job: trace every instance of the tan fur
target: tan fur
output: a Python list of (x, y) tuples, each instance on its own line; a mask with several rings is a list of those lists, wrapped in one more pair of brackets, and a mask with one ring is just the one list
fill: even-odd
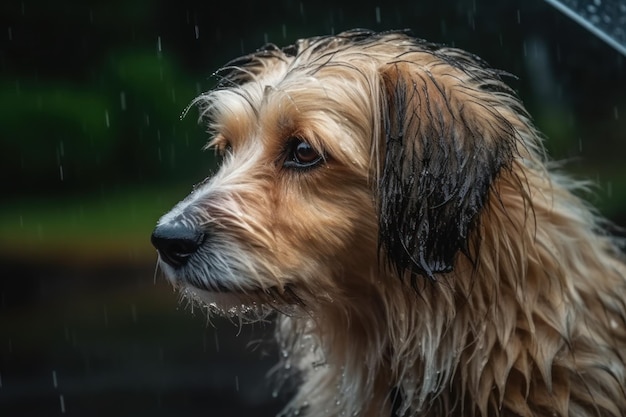
[[(570, 416), (626, 416), (626, 270), (614, 240), (601, 231), (601, 220), (574, 194), (581, 185), (548, 167), (538, 135), (518, 100), (483, 62), (462, 51), (425, 44), (402, 33), (351, 33), (299, 41), (296, 54), (270, 47), (228, 67), (222, 86), (195, 100), (208, 121), (212, 142), (225, 156), (219, 171), (176, 208), (198, 227), (210, 229), (211, 252), (200, 252), (185, 270), (162, 265), (170, 280), (212, 311), (255, 318), (278, 309), (277, 335), (282, 355), (278, 373), (297, 374), (303, 382), (283, 414), (314, 416), (391, 416), (393, 406), (399, 416)], [(460, 141), (451, 148), (463, 158), (442, 157), (452, 172), (476, 156), (501, 151), (505, 162), (492, 179), (469, 234), (467, 252), (456, 254), (451, 272), (436, 272), (432, 278), (392, 267), (379, 244), (379, 180), (385, 167), (385, 129), (413, 138), (416, 149), (436, 130), (441, 138)], [(306, 170), (287, 170), (283, 165), (285, 143), (292, 136), (304, 139), (326, 158), (320, 166)], [(232, 291), (216, 292), (194, 287), (189, 275), (201, 280), (219, 266), (220, 275), (209, 279), (231, 286)], [(406, 105), (412, 114), (402, 126), (382, 116)], [(408, 86), (406, 102), (390, 102), (399, 85)], [(405, 175), (411, 168), (406, 162), (399, 169)]]

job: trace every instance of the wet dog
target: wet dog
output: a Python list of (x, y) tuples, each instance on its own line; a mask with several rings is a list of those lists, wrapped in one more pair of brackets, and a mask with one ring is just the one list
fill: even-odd
[(584, 185), (558, 173), (544, 155), (540, 137), (515, 93), (501, 81), (504, 74), (462, 50), (431, 44), (400, 32), (375, 33), (356, 29), (337, 35), (303, 39), (283, 49), (270, 45), (221, 68), (219, 86), (194, 100), (211, 133), (210, 144), (223, 158), (218, 171), (160, 219), (151, 238), (160, 256), (160, 266), (170, 281), (209, 312), (254, 320), (278, 310), (277, 333), (284, 372), (302, 382), (283, 414), (315, 416), (626, 416), (626, 271), (616, 240), (603, 231), (604, 223), (576, 194)]

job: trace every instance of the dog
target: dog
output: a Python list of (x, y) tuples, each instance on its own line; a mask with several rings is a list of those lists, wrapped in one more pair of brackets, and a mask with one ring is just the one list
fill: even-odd
[(151, 238), (158, 251), (160, 268), (175, 287), (208, 312), (254, 322), (275, 312), (281, 374), (300, 385), (281, 414), (285, 416), (529, 416), (626, 416), (626, 270), (619, 240), (608, 231), (611, 226), (578, 196), (588, 184), (568, 177), (545, 154), (541, 136), (515, 92), (502, 81), (509, 74), (493, 69), (471, 53), (417, 39), (406, 31), (380, 32), (353, 30), (334, 35), (302, 39), (282, 49), (271, 44), (227, 64), (218, 73), (218, 86), (193, 100), (211, 138), (208, 145), (222, 158), (218, 170), (159, 220)]

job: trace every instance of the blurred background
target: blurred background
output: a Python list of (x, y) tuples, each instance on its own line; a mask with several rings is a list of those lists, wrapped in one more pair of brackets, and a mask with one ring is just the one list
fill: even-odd
[(192, 98), (215, 85), (211, 73), (229, 60), (269, 42), (284, 46), (301, 37), (333, 33), (356, 27), (378, 30), (411, 28), (416, 36), (466, 49), (520, 78), (511, 81), (546, 136), (548, 149), (554, 158), (567, 161), (566, 170), (597, 185), (587, 198), (618, 225), (626, 225), (626, 58), (542, 0), (359, 1), (302, 0), (216, 2), (183, 0), (174, 2), (141, 0), (29, 1), (4, 0), (0, 6), (0, 416), (271, 416), (287, 398), (276, 394), (266, 376), (277, 356), (270, 337), (271, 325), (238, 326), (220, 319), (207, 320), (203, 313), (192, 310), (155, 271), (156, 255), (148, 240), (157, 219), (213, 170), (213, 153), (200, 151), (208, 139), (194, 109), (182, 120), (181, 115)]

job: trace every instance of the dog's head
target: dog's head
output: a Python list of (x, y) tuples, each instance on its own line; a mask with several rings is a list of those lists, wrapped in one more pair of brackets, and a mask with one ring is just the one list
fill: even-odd
[(497, 174), (510, 163), (517, 148), (516, 125), (524, 113), (509, 89), (500, 80), (499, 73), (463, 51), (431, 45), (400, 32), (378, 34), (359, 30), (332, 36), (306, 39), (282, 50), (270, 45), (223, 68), (218, 88), (195, 99), (212, 135), (209, 145), (223, 157), (218, 173), (195, 187), (191, 194), (160, 219), (151, 239), (159, 251), (161, 267), (171, 281), (210, 303), (215, 302), (225, 308), (245, 303), (292, 304), (340, 293), (351, 287), (386, 284), (379, 282), (380, 271), (390, 271), (401, 277), (435, 277), (453, 270), (460, 253), (471, 259), (476, 253), (476, 227)]

